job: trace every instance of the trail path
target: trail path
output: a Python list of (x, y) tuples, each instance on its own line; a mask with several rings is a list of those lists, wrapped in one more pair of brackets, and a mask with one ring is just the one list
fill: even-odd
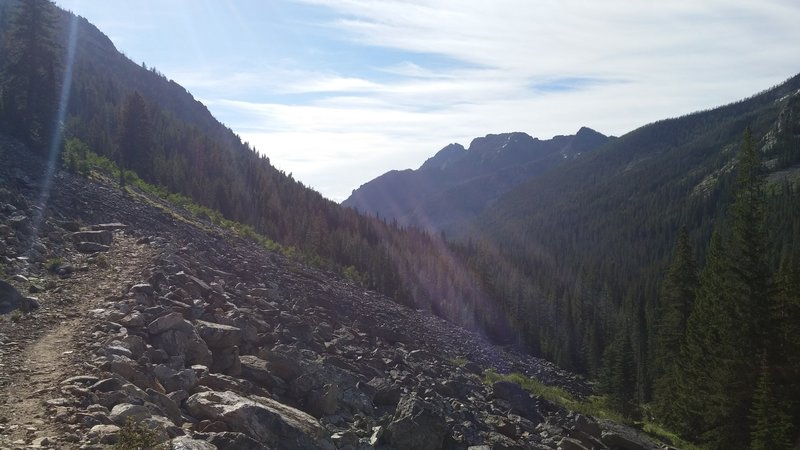
[[(135, 238), (117, 231), (110, 251), (98, 257), (99, 263), (87, 264), (85, 255), (75, 254), (72, 262), (77, 271), (69, 278), (63, 279), (49, 274), (43, 284), (49, 283), (51, 288), (35, 295), (40, 299), (41, 308), (14, 321), (7, 315), (0, 319), (0, 449), (31, 448), (55, 448), (51, 437), (64, 435), (65, 430), (53, 419), (67, 408), (59, 384), (70, 376), (86, 373), (84, 362), (94, 357), (82, 348), (91, 337), (91, 329), (95, 322), (88, 312), (101, 305), (107, 298), (121, 295), (131, 285), (146, 279), (146, 271), (156, 252), (152, 246), (136, 244)], [(22, 292), (26, 287), (16, 283)]]

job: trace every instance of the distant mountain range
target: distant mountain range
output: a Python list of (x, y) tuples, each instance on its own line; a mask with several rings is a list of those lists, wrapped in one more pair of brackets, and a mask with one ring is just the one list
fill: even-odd
[(444, 147), (416, 170), (391, 171), (359, 187), (343, 204), (365, 213), (397, 222), (402, 225), (411, 225), (430, 230), (448, 230), (477, 216), (502, 195), (517, 186), (566, 163), (577, 159), (614, 140), (589, 128), (583, 127), (575, 135), (557, 136), (547, 140), (542, 140), (521, 132), (494, 134), (474, 139), (467, 150), (457, 142)]

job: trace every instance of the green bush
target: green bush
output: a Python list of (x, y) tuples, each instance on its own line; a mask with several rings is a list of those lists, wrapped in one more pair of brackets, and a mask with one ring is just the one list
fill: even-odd
[(118, 442), (111, 448), (114, 450), (153, 450), (164, 447), (157, 444), (155, 433), (143, 424), (133, 421), (129, 419), (121, 429), (118, 435)]
[(64, 260), (61, 258), (54, 258), (47, 260), (45, 263), (45, 267), (48, 271), (52, 272), (56, 272), (58, 268), (62, 266), (64, 264)]

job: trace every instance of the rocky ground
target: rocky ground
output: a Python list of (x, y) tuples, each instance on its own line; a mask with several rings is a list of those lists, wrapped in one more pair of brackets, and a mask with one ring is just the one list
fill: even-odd
[(512, 382), (483, 383), (484, 369), (523, 373), (582, 397), (592, 392), (585, 382), (545, 361), (492, 345), (480, 337), (423, 312), (414, 311), (325, 272), (310, 268), (228, 233), (168, 205), (135, 192), (125, 195), (112, 185), (63, 173), (56, 174), (49, 196), (42, 196), (41, 165), (12, 142), (0, 139), (0, 264), (9, 283), (0, 286), (0, 448), (106, 448), (128, 437), (132, 429), (171, 449), (512, 449), (653, 449), (662, 447), (631, 429), (576, 414), (529, 394)]

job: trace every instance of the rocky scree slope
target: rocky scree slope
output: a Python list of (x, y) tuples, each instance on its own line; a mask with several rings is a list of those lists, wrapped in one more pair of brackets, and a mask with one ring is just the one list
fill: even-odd
[(113, 185), (58, 172), (46, 207), (39, 207), (42, 165), (15, 142), (0, 138), (0, 257), (9, 283), (0, 292), (5, 314), (0, 319), (0, 448), (105, 448), (115, 444), (130, 421), (146, 427), (156, 441), (171, 449), (402, 449), (531, 448), (535, 449), (658, 448), (655, 443), (627, 428), (576, 414), (536, 397), (510, 382), (483, 383), (480, 374), (489, 367), (501, 372), (516, 371), (564, 388), (580, 398), (591, 393), (588, 384), (545, 361), (491, 345), (476, 335), (427, 314), (402, 307), (387, 298), (264, 249), (135, 191), (124, 195)]

